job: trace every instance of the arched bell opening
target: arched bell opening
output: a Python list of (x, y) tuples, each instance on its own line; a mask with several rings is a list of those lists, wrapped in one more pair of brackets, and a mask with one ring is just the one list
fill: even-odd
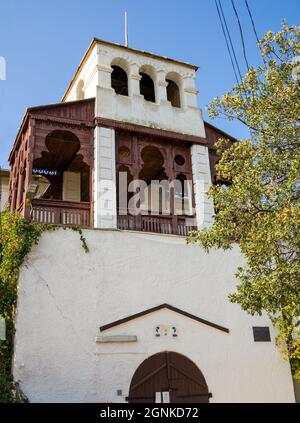
[(128, 77), (126, 71), (120, 66), (113, 64), (111, 66), (113, 70), (111, 74), (111, 87), (114, 89), (115, 93), (121, 95), (128, 96)]
[(154, 102), (155, 104), (155, 88), (154, 83), (152, 79), (148, 74), (144, 72), (140, 72), (141, 79), (140, 80), (140, 93), (144, 98), (147, 101)]
[(170, 101), (171, 105), (174, 107), (179, 108), (182, 106), (181, 91), (181, 85), (182, 87), (181, 79), (180, 75), (177, 74), (173, 72), (171, 72), (166, 76), (167, 88), (166, 87), (167, 95), (167, 100)]

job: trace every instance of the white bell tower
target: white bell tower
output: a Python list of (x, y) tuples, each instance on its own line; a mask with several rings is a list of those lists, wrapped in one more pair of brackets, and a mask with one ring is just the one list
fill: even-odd
[(186, 137), (191, 146), (191, 158), (194, 188), (197, 227), (209, 226), (212, 222), (213, 208), (210, 200), (205, 197), (211, 181), (208, 153), (208, 149), (205, 143), (205, 129), (201, 111), (197, 105), (197, 90), (195, 85), (197, 66), (164, 57), (94, 38), (81, 63), (76, 74), (62, 100), (64, 101), (78, 100), (78, 94), (83, 98), (95, 97), (95, 114), (96, 120), (94, 153), (94, 226), (102, 228), (117, 228), (116, 173), (116, 127), (122, 130), (134, 126), (135, 130), (145, 134), (149, 129), (151, 136), (165, 133), (167, 137), (180, 137), (184, 143)]

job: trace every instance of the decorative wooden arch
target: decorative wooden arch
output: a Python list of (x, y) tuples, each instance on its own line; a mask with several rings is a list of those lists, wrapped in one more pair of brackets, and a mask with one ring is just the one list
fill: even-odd
[[(118, 173), (121, 166), (126, 165), (130, 174), (134, 180), (145, 180), (142, 171), (147, 167), (143, 156), (143, 151), (148, 148), (156, 149), (163, 158), (162, 170), (165, 175), (162, 179), (172, 183), (177, 180), (179, 174), (183, 175), (188, 182), (193, 180), (191, 158), (190, 143), (176, 142), (171, 139), (165, 139), (133, 133), (130, 131), (122, 131), (116, 130), (116, 160), (117, 178), (119, 177)], [(159, 213), (154, 217), (153, 213), (143, 216), (143, 212), (134, 216), (129, 213), (126, 215), (118, 216), (118, 227), (121, 229), (127, 229), (144, 230), (150, 232), (173, 233), (187, 235), (191, 230), (195, 229), (193, 209), (195, 205), (193, 190), (193, 184), (190, 182), (190, 203), (191, 207), (188, 215), (176, 213), (175, 208), (174, 184), (170, 184), (169, 201), (170, 214)], [(175, 159), (177, 156), (182, 158), (182, 164), (176, 163)], [(120, 152), (127, 148), (128, 154), (123, 156)], [(151, 179), (157, 180), (161, 180), (160, 175), (153, 178), (150, 172)], [(185, 223), (187, 217), (192, 223)], [(119, 198), (119, 192), (117, 192), (117, 198)]]
[[(85, 224), (82, 226), (89, 226), (89, 222), (92, 221), (93, 211), (92, 207), (93, 201), (92, 173), (93, 165), (94, 116), (94, 98), (84, 100), (65, 103), (51, 104), (43, 106), (28, 108), (16, 138), (14, 145), (9, 157), (11, 171), (9, 193), (9, 202), (11, 211), (16, 210), (29, 220), (31, 217), (31, 207), (27, 197), (33, 173), (33, 164), (35, 160), (39, 160), (48, 150), (45, 144), (48, 136), (56, 131), (63, 131), (71, 134), (79, 140), (80, 145), (77, 155), (80, 156), (89, 168), (90, 176), (90, 184), (89, 188), (90, 204), (84, 205)], [(56, 204), (43, 204), (42, 208), (47, 207), (47, 215), (58, 214), (53, 210), (61, 210), (61, 205), (57, 201)], [(61, 223), (60, 221), (50, 222), (41, 222), (44, 223)], [(73, 208), (77, 205), (74, 204), (69, 205)]]

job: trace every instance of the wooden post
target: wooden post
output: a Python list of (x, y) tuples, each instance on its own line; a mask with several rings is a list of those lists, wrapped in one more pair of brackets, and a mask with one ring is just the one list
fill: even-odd
[(34, 138), (35, 123), (35, 119), (31, 118), (29, 120), (29, 134), (27, 142), (28, 142), (27, 152), (26, 173), (26, 177), (24, 187), (24, 200), (23, 215), (26, 220), (30, 220), (31, 208), (30, 200), (27, 196), (28, 191), (32, 176), (33, 162), (33, 152), (35, 137)]

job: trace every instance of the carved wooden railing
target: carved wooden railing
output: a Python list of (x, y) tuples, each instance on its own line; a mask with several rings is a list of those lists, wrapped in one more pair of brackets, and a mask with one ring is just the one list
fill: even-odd
[(24, 204), (23, 201), (17, 209), (17, 212), (21, 214), (23, 213)]
[(32, 202), (31, 216), (32, 220), (39, 223), (52, 224), (58, 224), (70, 226), (90, 227), (90, 203), (83, 203), (66, 201), (43, 199), (33, 199)]
[(151, 215), (140, 215), (136, 216), (128, 214), (126, 215), (122, 215), (118, 214), (118, 228), (122, 230), (135, 230), (139, 231), (159, 233), (164, 234), (174, 234), (179, 235), (186, 236), (193, 230), (198, 228), (192, 224), (191, 225), (192, 217), (179, 216), (174, 220), (172, 216), (158, 215), (157, 216)]

